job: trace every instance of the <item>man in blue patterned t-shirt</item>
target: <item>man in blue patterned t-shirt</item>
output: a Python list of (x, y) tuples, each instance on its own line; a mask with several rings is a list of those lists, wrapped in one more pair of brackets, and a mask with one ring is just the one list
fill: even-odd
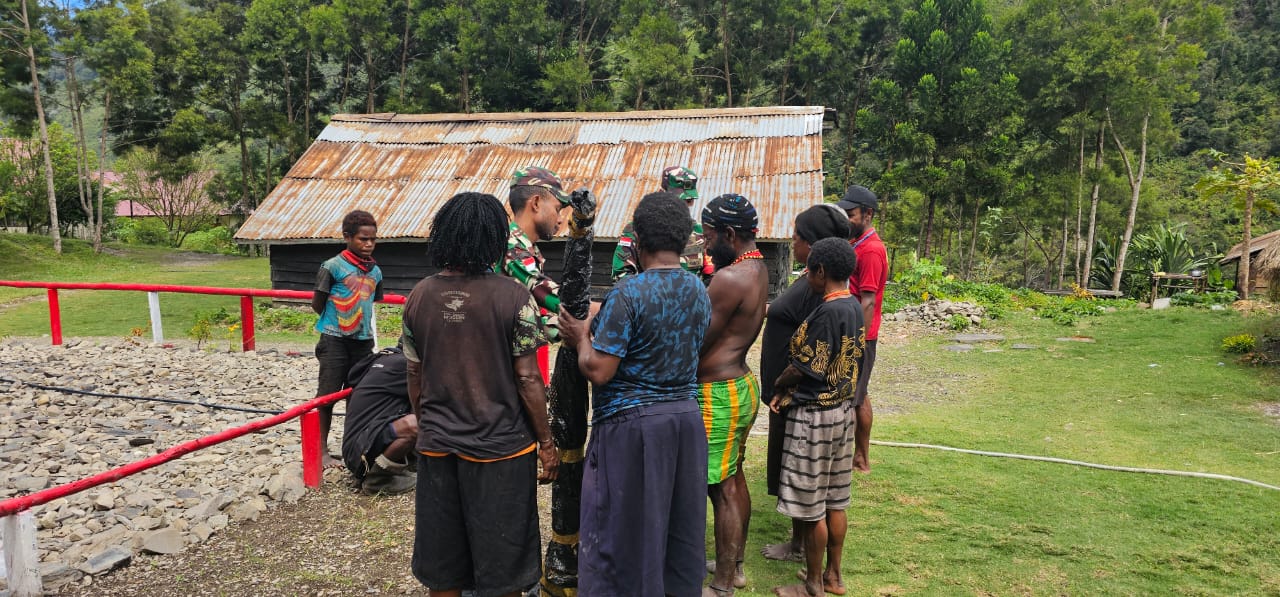
[(642, 272), (626, 277), (608, 294), (589, 326), (562, 312), (560, 322), (564, 341), (579, 352), (578, 366), (593, 385), (593, 430), (586, 457), (582, 486), (578, 592), (584, 595), (694, 595), (700, 593), (704, 574), (707, 446), (705, 430), (696, 399), (698, 354), (710, 317), (710, 301), (698, 276), (680, 268), (680, 257), (693, 226), (685, 204), (672, 192), (646, 195), (634, 212), (634, 222)]

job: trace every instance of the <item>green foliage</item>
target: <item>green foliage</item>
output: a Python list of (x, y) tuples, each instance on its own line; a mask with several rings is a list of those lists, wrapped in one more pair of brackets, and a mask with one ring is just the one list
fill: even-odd
[(1221, 343), (1221, 349), (1226, 352), (1236, 354), (1246, 354), (1254, 351), (1257, 345), (1257, 339), (1252, 335), (1247, 333), (1230, 336), (1223, 339)]
[(258, 305), (255, 315), (255, 326), (257, 330), (283, 332), (308, 332), (313, 330), (319, 317), (308, 307), (271, 307), (267, 301)]
[(1237, 295), (1234, 291), (1226, 290), (1222, 291), (1213, 291), (1200, 293), (1186, 292), (1180, 292), (1171, 296), (1171, 305), (1208, 308), (1214, 305), (1226, 305), (1236, 301)]
[(972, 322), (968, 317), (958, 314), (953, 314), (948, 318), (947, 323), (948, 328), (955, 331), (961, 331), (969, 327)]
[(210, 229), (190, 233), (184, 241), (181, 247), (184, 250), (199, 252), (233, 255), (239, 252), (238, 246), (235, 242), (233, 234), (229, 229), (223, 226), (217, 226)]
[(142, 218), (121, 218), (117, 220), (117, 224), (113, 232), (116, 238), (122, 242), (130, 244), (137, 244), (157, 246), (167, 246), (169, 242), (169, 235), (163, 223), (154, 217), (144, 217)]

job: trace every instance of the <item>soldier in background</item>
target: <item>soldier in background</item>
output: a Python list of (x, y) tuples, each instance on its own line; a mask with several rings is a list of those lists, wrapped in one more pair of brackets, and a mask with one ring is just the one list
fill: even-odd
[[(700, 276), (705, 282), (714, 269), (710, 262), (705, 256), (705, 245), (702, 224), (694, 217), (694, 227), (689, 240), (680, 257), (681, 267)], [(691, 211), (699, 195), (696, 188), (698, 177), (691, 169), (679, 166), (669, 166), (663, 170), (661, 178), (663, 191), (675, 193), (684, 201)], [(639, 272), (639, 253), (635, 243), (635, 235), (632, 222), (628, 222), (621, 235), (614, 256), (612, 270), (612, 280), (616, 283), (621, 277)]]

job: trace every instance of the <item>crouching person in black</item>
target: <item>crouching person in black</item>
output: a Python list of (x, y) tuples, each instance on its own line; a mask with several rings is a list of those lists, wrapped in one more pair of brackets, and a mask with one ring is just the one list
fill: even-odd
[(366, 494), (399, 494), (414, 490), (417, 478), (407, 464), (417, 437), (418, 423), (411, 407), (408, 395), (405, 358), (399, 348), (388, 348), (364, 358), (352, 368), (346, 384), (354, 389), (347, 404), (342, 446), (344, 464), (352, 474), (359, 489)]

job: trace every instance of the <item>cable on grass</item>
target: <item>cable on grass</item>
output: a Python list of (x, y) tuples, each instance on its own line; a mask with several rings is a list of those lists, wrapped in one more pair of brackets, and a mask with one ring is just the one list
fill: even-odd
[(930, 449), (993, 457), (1007, 458), (1064, 464), (1112, 471), (1201, 478), (1239, 482), (1267, 489), (1280, 491), (1279, 487), (1248, 479), (1221, 474), (1108, 465), (1059, 458), (966, 449), (928, 444), (878, 441), (872, 440), (871, 444), (889, 447)]

